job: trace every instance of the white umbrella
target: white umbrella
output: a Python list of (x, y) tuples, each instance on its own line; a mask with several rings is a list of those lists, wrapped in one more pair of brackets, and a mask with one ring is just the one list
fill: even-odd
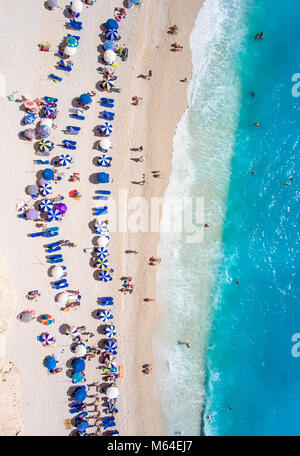
[(81, 357), (86, 355), (86, 349), (85, 345), (81, 344), (80, 344), (76, 347), (75, 351), (77, 355)]
[(53, 8), (58, 6), (58, 0), (48, 0), (48, 3), (47, 1), (49, 8)]
[(83, 9), (83, 5), (81, 0), (73, 0), (72, 5), (71, 7), (74, 12), (77, 13), (81, 13)]
[(106, 394), (109, 399), (114, 399), (118, 397), (119, 393), (119, 392), (118, 388), (117, 388), (113, 386), (111, 387), (110, 387), (106, 390)]
[(110, 139), (106, 138), (104, 138), (99, 141), (99, 143), (100, 147), (105, 150), (107, 150), (111, 147), (111, 143)]
[(53, 122), (54, 121), (50, 118), (45, 118), (40, 121), (40, 126), (49, 126), (47, 127), (52, 128)]
[(51, 269), (50, 274), (53, 278), (58, 279), (62, 277), (64, 273), (64, 271), (62, 267), (60, 266), (55, 266)]
[(69, 56), (74, 56), (76, 54), (77, 50), (77, 48), (76, 47), (72, 47), (66, 46), (64, 50), (65, 54)]
[(62, 305), (66, 305), (69, 300), (69, 294), (67, 292), (63, 292), (58, 295), (58, 302)]
[(112, 64), (116, 59), (116, 54), (115, 52), (111, 50), (106, 50), (104, 54), (104, 58), (105, 62), (110, 63), (108, 64)]
[(107, 246), (109, 242), (109, 237), (107, 236), (102, 236), (104, 235), (98, 237), (100, 238), (97, 239), (97, 243), (99, 247), (105, 247)]

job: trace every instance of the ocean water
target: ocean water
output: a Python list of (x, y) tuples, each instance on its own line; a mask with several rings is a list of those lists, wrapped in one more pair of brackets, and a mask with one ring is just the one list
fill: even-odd
[[(201, 243), (188, 244), (184, 233), (162, 233), (158, 254), (163, 258), (158, 275), (162, 322), (155, 337), (155, 347), (161, 363), (158, 385), (170, 436), (182, 431), (183, 435), (299, 435), (300, 395), (298, 391), (300, 360), (291, 354), (293, 334), (300, 332), (299, 280), (297, 274), (299, 267), (299, 222), (297, 213), (300, 121), (300, 99), (292, 96), (292, 76), (300, 71), (298, 43), (300, 3), (296, 0), (207, 0), (200, 12), (190, 39), (192, 51), (193, 77), (188, 90), (189, 107), (179, 123), (174, 141), (173, 168), (166, 197), (196, 196), (204, 198), (204, 220), (209, 226)], [(264, 40), (255, 40), (253, 35), (264, 30)], [(162, 220), (163, 229), (168, 213), (164, 209)], [(178, 203), (178, 218), (183, 211)], [(189, 341), (190, 349), (181, 343)], [(253, 125), (259, 121), (259, 129)]]

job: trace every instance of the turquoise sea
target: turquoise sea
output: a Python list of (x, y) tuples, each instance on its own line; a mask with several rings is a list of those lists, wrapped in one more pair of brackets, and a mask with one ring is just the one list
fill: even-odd
[[(299, 190), (300, 102), (295, 85), (300, 68), (299, 47), (299, 30), (300, 4), (298, 0), (207, 0), (199, 14), (190, 38), (193, 64), (193, 78), (188, 91), (189, 108), (179, 123), (174, 141), (173, 169), (166, 197), (196, 196), (205, 198), (205, 236), (200, 244), (187, 244), (184, 233), (162, 233), (158, 254), (164, 259), (159, 268), (158, 280), (162, 318), (162, 323), (155, 337), (155, 346), (161, 362), (161, 371), (158, 377), (158, 386), (170, 436), (180, 432), (187, 435), (299, 435), (300, 394), (299, 390), (300, 358), (292, 355), (293, 335), (300, 332), (299, 221), (297, 207)], [(254, 36), (262, 30), (265, 38), (256, 40)], [(164, 210), (162, 227), (167, 216)], [(189, 350), (182, 342), (190, 343)]]

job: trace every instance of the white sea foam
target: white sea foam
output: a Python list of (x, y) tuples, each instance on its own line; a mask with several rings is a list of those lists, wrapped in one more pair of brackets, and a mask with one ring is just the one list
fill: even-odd
[[(201, 244), (185, 244), (184, 233), (162, 233), (159, 248), (159, 256), (164, 259), (158, 270), (158, 282), (162, 316), (162, 323), (155, 337), (155, 347), (161, 362), (162, 368), (158, 381), (170, 436), (180, 430), (186, 435), (200, 435), (201, 411), (205, 394), (204, 388), (205, 374), (205, 344), (210, 324), (209, 302), (216, 272), (222, 253), (221, 236), (230, 171), (230, 164), (234, 143), (240, 105), (240, 87), (236, 63), (239, 46), (245, 32), (242, 19), (244, 13), (240, 0), (206, 0), (197, 18), (190, 40), (192, 50), (193, 78), (188, 87), (188, 99), (189, 107), (179, 122), (173, 144), (173, 169), (165, 196), (198, 196), (205, 197), (205, 222), (210, 225)], [(165, 222), (166, 212), (162, 211), (162, 226)], [(190, 342), (190, 350), (181, 342)]]

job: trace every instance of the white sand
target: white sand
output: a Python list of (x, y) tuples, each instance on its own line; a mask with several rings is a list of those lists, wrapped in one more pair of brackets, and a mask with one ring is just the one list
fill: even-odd
[[(96, 299), (102, 295), (115, 297), (114, 315), (117, 328), (120, 364), (125, 365), (125, 378), (118, 381), (119, 390), (117, 427), (121, 435), (163, 435), (165, 431), (164, 420), (158, 399), (155, 380), (155, 362), (152, 351), (152, 334), (155, 326), (156, 303), (143, 303), (144, 296), (155, 297), (155, 269), (147, 266), (147, 259), (156, 252), (158, 234), (112, 234), (110, 264), (115, 270), (114, 281), (103, 285), (93, 279), (94, 270), (89, 266), (90, 256), (83, 253), (83, 248), (91, 246), (93, 237), (89, 224), (93, 218), (91, 208), (103, 205), (98, 201), (92, 201), (96, 186), (89, 181), (90, 176), (101, 170), (93, 165), (92, 160), (97, 154), (92, 148), (96, 139), (92, 129), (101, 123), (98, 117), (100, 109), (98, 92), (84, 122), (70, 120), (68, 112), (73, 99), (84, 92), (95, 90), (95, 83), (101, 79), (97, 73), (100, 24), (113, 15), (114, 6), (122, 6), (122, 1), (97, 1), (94, 7), (85, 8), (80, 18), (83, 22), (83, 31), (66, 32), (62, 10), (47, 11), (42, 2), (26, 0), (26, 3), (6, 2), (0, 25), (4, 53), (0, 56), (6, 84), (1, 95), (17, 90), (32, 97), (54, 96), (59, 98), (57, 126), (50, 138), (58, 145), (65, 136), (61, 130), (67, 125), (79, 125), (83, 129), (77, 137), (78, 149), (73, 153), (74, 163), (66, 173), (66, 178), (73, 172), (81, 172), (81, 183), (71, 184), (65, 180), (56, 185), (52, 196), (63, 194), (69, 210), (60, 226), (60, 236), (47, 239), (27, 237), (27, 233), (37, 231), (34, 223), (16, 218), (15, 201), (25, 197), (25, 186), (36, 183), (36, 172), (44, 166), (33, 165), (33, 159), (42, 158), (34, 155), (33, 145), (20, 140), (17, 133), (25, 128), (19, 124), (23, 116), (19, 103), (8, 102), (6, 97), (0, 98), (0, 108), (4, 114), (0, 125), (1, 139), (1, 207), (0, 246), (7, 265), (5, 275), (14, 285), (8, 299), (1, 299), (1, 307), (14, 314), (7, 347), (7, 358), (17, 366), (22, 375), (21, 406), (25, 435), (68, 435), (63, 423), (69, 417), (67, 392), (72, 383), (66, 375), (66, 362), (71, 358), (70, 339), (60, 333), (59, 328), (64, 323), (86, 326), (97, 335), (91, 342), (96, 344), (102, 337), (96, 332), (100, 322), (90, 315), (97, 308)], [(191, 0), (188, 4), (178, 0), (144, 0), (144, 6), (128, 11), (126, 20), (120, 23), (121, 42), (129, 47), (129, 60), (118, 63), (116, 87), (121, 87), (121, 94), (114, 94), (116, 118), (114, 122), (112, 165), (109, 172), (115, 183), (107, 185), (115, 198), (119, 188), (128, 188), (129, 197), (142, 195), (148, 198), (163, 195), (171, 164), (172, 139), (176, 125), (186, 105), (185, 84), (178, 80), (190, 76), (188, 37), (202, 0)], [(50, 281), (43, 245), (58, 239), (69, 239), (78, 244), (76, 249), (63, 249), (64, 263), (67, 267), (70, 289), (79, 289), (83, 298), (81, 308), (67, 313), (60, 312)], [(25, 308), (34, 308), (38, 314), (49, 313), (57, 320), (48, 330), (57, 339), (56, 348), (43, 348), (36, 338), (46, 329), (39, 323), (22, 324), (14, 317)], [(72, 73), (64, 73), (53, 68), (58, 60), (54, 53), (66, 33), (80, 34), (81, 38)], [(6, 409), (14, 425), (0, 424), (0, 435), (14, 435), (21, 430), (19, 409), (10, 383), (9, 390), (11, 398), (7, 407), (0, 398), (0, 417)], [(64, 370), (59, 375), (49, 376), (43, 366), (45, 356), (54, 353)], [(119, 294), (120, 283), (119, 276), (133, 275), (136, 291), (131, 297)], [(97, 358), (87, 363), (86, 375), (88, 383), (101, 381)], [(144, 145), (145, 164), (137, 164), (128, 159), (140, 155), (128, 149)], [(38, 288), (42, 295), (37, 302), (29, 303), (25, 298), (27, 291)], [(153, 362), (154, 374), (146, 376), (141, 373), (141, 365), (145, 362)], [(174, 40), (184, 45), (184, 53), (171, 53), (169, 46)], [(66, 194), (76, 187), (83, 195), (81, 201), (72, 201)], [(144, 171), (150, 184), (143, 188), (129, 183), (133, 180), (140, 180)], [(45, 53), (38, 51), (37, 44), (44, 41), (52, 43), (51, 52)], [(180, 32), (174, 37), (167, 36), (166, 29), (174, 23), (180, 27)], [(51, 71), (62, 76), (64, 82), (56, 84), (46, 78)], [(133, 107), (130, 100), (134, 94), (144, 97), (141, 107)], [(163, 170), (165, 179), (151, 179), (151, 169)], [(151, 67), (153, 74), (151, 81), (136, 78), (139, 74), (148, 72)], [(11, 364), (12, 377), (16, 385), (20, 375)], [(127, 255), (123, 253), (127, 249), (139, 250), (139, 255)], [(64, 150), (57, 146), (52, 155), (53, 158)]]

